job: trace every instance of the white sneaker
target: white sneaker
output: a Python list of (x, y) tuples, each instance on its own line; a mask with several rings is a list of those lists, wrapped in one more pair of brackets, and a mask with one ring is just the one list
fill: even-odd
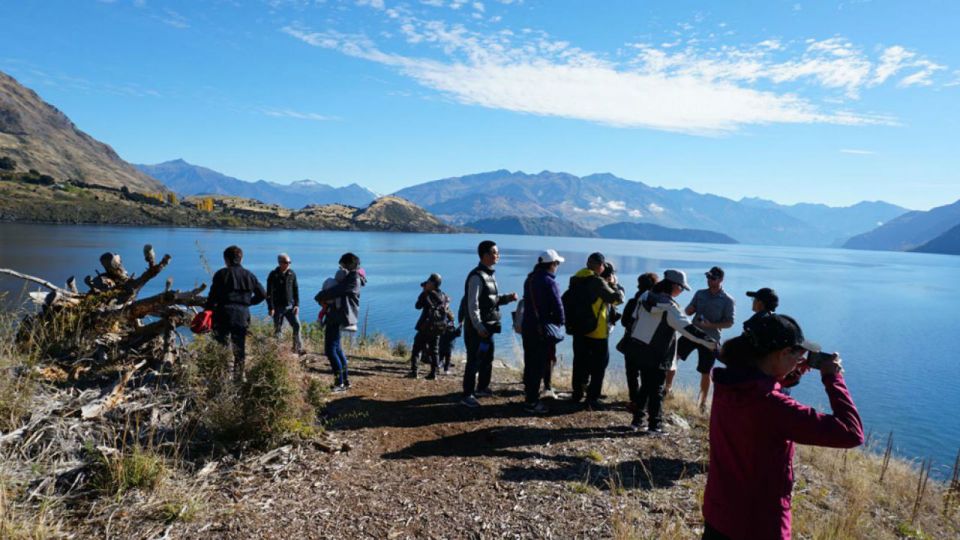
[(551, 399), (555, 400), (559, 399), (557, 393), (551, 388), (549, 388), (544, 390), (541, 394), (541, 398), (544, 399)]

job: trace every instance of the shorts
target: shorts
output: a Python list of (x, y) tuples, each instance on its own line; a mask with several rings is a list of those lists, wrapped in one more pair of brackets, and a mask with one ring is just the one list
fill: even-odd
[(693, 342), (683, 337), (678, 340), (677, 352), (677, 356), (684, 360), (696, 349), (698, 352), (698, 358), (697, 371), (703, 374), (709, 374), (714, 366), (716, 360), (716, 356), (713, 350)]

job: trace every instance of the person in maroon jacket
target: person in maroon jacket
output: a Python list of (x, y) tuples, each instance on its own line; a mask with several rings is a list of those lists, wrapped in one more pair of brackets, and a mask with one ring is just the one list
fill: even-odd
[(797, 367), (804, 367), (807, 351), (819, 351), (819, 347), (805, 340), (796, 320), (784, 315), (769, 315), (746, 325), (743, 334), (724, 343), (719, 359), (727, 366), (713, 371), (715, 387), (710, 423), (710, 462), (703, 507), (705, 528), (702, 539), (791, 539), (791, 498), (793, 483), (794, 443), (840, 448), (852, 448), (863, 444), (864, 437), (861, 419), (843, 380), (840, 357), (836, 353), (819, 365), (822, 381), (833, 411), (832, 415), (822, 414), (780, 392), (780, 382)]

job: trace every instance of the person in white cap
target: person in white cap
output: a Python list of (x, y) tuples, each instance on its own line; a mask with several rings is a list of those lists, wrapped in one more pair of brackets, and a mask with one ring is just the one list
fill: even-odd
[(550, 334), (545, 325), (551, 325), (557, 329), (562, 328), (565, 322), (564, 312), (556, 279), (556, 273), (559, 266), (565, 260), (553, 249), (548, 249), (541, 253), (533, 270), (527, 277), (524, 283), (523, 296), (522, 338), (524, 355), (524, 369), (523, 376), (525, 400), (524, 407), (528, 413), (542, 414), (548, 411), (547, 407), (540, 399), (540, 383), (546, 379), (548, 388), (550, 384), (546, 376), (551, 362), (555, 358), (556, 340), (558, 336)]

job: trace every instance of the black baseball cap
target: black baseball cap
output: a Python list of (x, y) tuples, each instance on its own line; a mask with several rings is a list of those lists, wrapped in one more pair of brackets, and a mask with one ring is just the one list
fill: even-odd
[(755, 291), (749, 291), (745, 294), (749, 297), (755, 298), (763, 302), (765, 307), (770, 310), (776, 309), (779, 303), (779, 298), (774, 289), (764, 287)]
[(428, 283), (433, 283), (436, 287), (440, 287), (442, 282), (441, 276), (437, 273), (431, 273), (427, 280), (421, 283), (421, 286), (424, 286)]
[(706, 277), (711, 278), (716, 278), (723, 279), (725, 274), (723, 269), (717, 266), (713, 266), (709, 271), (705, 273)]
[(765, 353), (788, 347), (799, 347), (811, 351), (821, 351), (819, 345), (806, 339), (797, 321), (791, 317), (786, 315), (773, 314), (768, 316), (749, 319), (744, 325), (744, 331), (742, 335), (748, 339), (755, 348)]
[(594, 252), (589, 255), (587, 261), (588, 264), (593, 263), (600, 265), (604, 265), (606, 261), (605, 257), (602, 253), (598, 252)]

